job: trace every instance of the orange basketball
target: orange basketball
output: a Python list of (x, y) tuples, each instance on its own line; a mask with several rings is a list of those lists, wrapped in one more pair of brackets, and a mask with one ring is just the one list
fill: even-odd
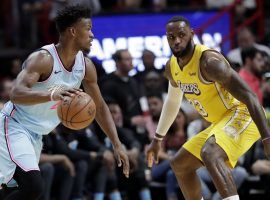
[(57, 114), (63, 125), (70, 129), (77, 130), (82, 129), (86, 127), (94, 120), (96, 112), (96, 107), (94, 102), (92, 98), (87, 94), (83, 92), (78, 93), (80, 94), (73, 96), (75, 97), (65, 97), (57, 108)]

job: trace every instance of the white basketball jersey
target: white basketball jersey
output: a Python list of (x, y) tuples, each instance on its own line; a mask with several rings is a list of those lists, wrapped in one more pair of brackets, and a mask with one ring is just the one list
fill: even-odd
[[(60, 121), (57, 115), (56, 104), (58, 102), (50, 101), (45, 103), (30, 105), (21, 105), (15, 104), (10, 101), (5, 104), (5, 105), (2, 111), (5, 115), (10, 116), (28, 130), (35, 133), (44, 135), (50, 133), (60, 122)], [(41, 49), (47, 50), (52, 56), (54, 61), (53, 68), (51, 74), (47, 80), (37, 83), (33, 85), (32, 90), (39, 91), (47, 91), (51, 90), (56, 87), (71, 88), (79, 88), (83, 79), (85, 75), (85, 62), (83, 54), (80, 50), (77, 54), (71, 71), (67, 71), (63, 65), (61, 60), (57, 52), (56, 48), (54, 44), (50, 44), (42, 47)]]

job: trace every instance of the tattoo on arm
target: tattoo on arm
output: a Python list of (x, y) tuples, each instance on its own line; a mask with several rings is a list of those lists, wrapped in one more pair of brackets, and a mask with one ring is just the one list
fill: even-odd
[(200, 67), (203, 74), (207, 80), (213, 81), (218, 83), (221, 85), (237, 99), (242, 102), (246, 105), (252, 118), (256, 124), (260, 132), (260, 133), (263, 138), (270, 134), (270, 130), (264, 113), (256, 95), (255, 95), (244, 81), (230, 66), (228, 62), (222, 55), (217, 52), (211, 51), (207, 51), (203, 54)]

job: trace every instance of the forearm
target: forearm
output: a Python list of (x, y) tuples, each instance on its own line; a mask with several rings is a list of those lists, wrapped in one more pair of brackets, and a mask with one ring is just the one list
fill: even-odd
[(51, 92), (47, 91), (34, 91), (29, 88), (25, 87), (16, 87), (14, 88), (13, 88), (10, 94), (10, 98), (13, 103), (25, 105), (30, 105), (42, 103), (50, 101), (51, 99), (50, 94), (51, 96)]
[(250, 114), (258, 129), (261, 135), (262, 139), (263, 139), (270, 136), (270, 130), (267, 121), (264, 111), (257, 98), (255, 95), (249, 95), (251, 96), (247, 102), (245, 102), (249, 111)]
[(169, 85), (168, 94), (165, 100), (162, 110), (160, 118), (158, 124), (156, 134), (157, 132), (158, 136), (163, 137), (165, 136), (168, 130), (175, 119), (179, 111), (181, 105), (183, 94), (180, 89), (180, 88), (173, 87), (170, 83)]
[(110, 112), (107, 106), (104, 101), (99, 108), (97, 108), (96, 116), (95, 120), (96, 119), (99, 125), (105, 134), (108, 136), (112, 143), (114, 147), (118, 147), (121, 146), (121, 143), (117, 134), (116, 128)]
[(45, 154), (41, 154), (40, 158), (40, 162), (41, 164), (44, 163), (48, 162), (51, 163), (55, 164), (58, 163), (62, 162), (64, 158), (64, 155), (55, 154), (53, 155)]

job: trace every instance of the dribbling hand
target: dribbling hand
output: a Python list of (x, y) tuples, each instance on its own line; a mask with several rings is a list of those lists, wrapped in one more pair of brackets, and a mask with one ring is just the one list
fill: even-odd
[(56, 101), (63, 100), (65, 96), (66, 97), (73, 97), (73, 96), (78, 94), (83, 91), (80, 89), (74, 88), (70, 88), (72, 89), (59, 89), (59, 90), (57, 89), (53, 91), (52, 90), (51, 96), (51, 100)]
[(146, 154), (148, 166), (149, 167), (151, 168), (153, 165), (154, 160), (156, 165), (158, 162), (158, 155), (161, 148), (161, 141), (154, 139), (153, 139), (151, 143), (148, 147), (146, 151)]

